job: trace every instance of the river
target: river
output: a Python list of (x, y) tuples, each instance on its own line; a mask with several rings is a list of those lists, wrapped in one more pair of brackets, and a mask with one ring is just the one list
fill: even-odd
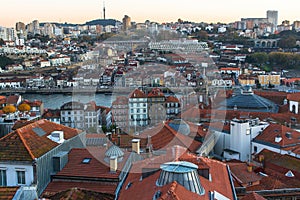
[(115, 99), (115, 96), (104, 94), (103, 93), (99, 94), (95, 94), (89, 94), (91, 95), (85, 94), (75, 94), (71, 95), (57, 94), (46, 95), (42, 94), (22, 94), (22, 98), (31, 101), (37, 100), (41, 100), (44, 104), (44, 108), (54, 109), (58, 109), (64, 104), (71, 101), (76, 101), (84, 103), (86, 103), (90, 101), (95, 101), (98, 106), (103, 106), (110, 107), (112, 103)]

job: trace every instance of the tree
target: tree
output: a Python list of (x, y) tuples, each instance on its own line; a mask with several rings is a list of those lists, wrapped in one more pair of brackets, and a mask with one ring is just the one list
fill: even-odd
[(289, 37), (285, 37), (281, 38), (278, 44), (279, 47), (282, 48), (292, 48), (296, 46), (296, 38), (293, 36), (287, 36)]
[(3, 110), (4, 113), (7, 114), (16, 112), (16, 107), (13, 105), (8, 105), (4, 107)]
[(26, 104), (27, 103), (23, 103), (18, 106), (18, 110), (22, 112), (30, 111), (31, 108), (30, 105)]
[(3, 39), (1, 37), (0, 39), (0, 46), (4, 45), (5, 43)]
[(261, 65), (266, 63), (267, 62), (269, 58), (268, 59), (268, 55), (269, 54), (265, 53), (257, 52), (259, 53), (254, 53), (250, 55), (247, 56), (246, 60), (247, 62)]

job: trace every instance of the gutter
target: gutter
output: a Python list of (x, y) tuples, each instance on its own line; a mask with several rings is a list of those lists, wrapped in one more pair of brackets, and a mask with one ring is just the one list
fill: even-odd
[(230, 179), (230, 184), (233, 192), (233, 196), (234, 200), (237, 200), (237, 197), (235, 189), (233, 182), (233, 179), (232, 178), (230, 169), (228, 165), (226, 165), (228, 173), (228, 175)]

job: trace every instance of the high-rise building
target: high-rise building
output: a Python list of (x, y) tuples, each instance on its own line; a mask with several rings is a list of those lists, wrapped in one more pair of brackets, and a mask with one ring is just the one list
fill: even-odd
[(300, 21), (294, 21), (293, 25), (293, 29), (297, 31), (299, 31), (300, 29)]
[(16, 31), (18, 32), (22, 31), (23, 33), (26, 29), (25, 28), (25, 24), (22, 22), (17, 22), (16, 25)]
[(272, 23), (274, 25), (275, 29), (278, 24), (278, 11), (272, 10), (268, 10), (267, 12), (267, 16), (268, 22)]
[(131, 18), (129, 16), (125, 15), (122, 21), (123, 23), (123, 30), (125, 31), (131, 28)]

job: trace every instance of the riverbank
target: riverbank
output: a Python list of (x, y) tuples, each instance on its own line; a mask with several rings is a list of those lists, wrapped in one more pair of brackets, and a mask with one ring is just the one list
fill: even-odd
[[(128, 94), (132, 92), (135, 88), (133, 87), (119, 87), (99, 88), (88, 86), (86, 87), (82, 86), (84, 87), (77, 88), (73, 87), (61, 88), (4, 88), (0, 89), (0, 94), (2, 95), (19, 94), (45, 94), (43, 95), (60, 94), (71, 95), (75, 93), (82, 94), (113, 94), (111, 93), (119, 94), (117, 93), (124, 94)], [(176, 87), (168, 88), (164, 87), (160, 87), (160, 88), (164, 93), (168, 94), (172, 94), (181, 93), (188, 90), (190, 90), (193, 88)], [(145, 87), (148, 91), (152, 90), (152, 87)]]

